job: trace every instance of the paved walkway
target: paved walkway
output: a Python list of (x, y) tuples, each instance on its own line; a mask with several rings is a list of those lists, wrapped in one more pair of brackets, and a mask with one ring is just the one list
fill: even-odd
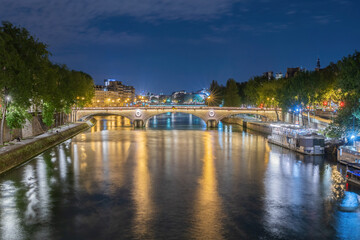
[(16, 140), (15, 140), (12, 141), (6, 144), (10, 144), (2, 147), (0, 147), (0, 154), (2, 154), (17, 148), (23, 145), (37, 141), (38, 139), (46, 137), (57, 134), (64, 131), (83, 123), (69, 123), (71, 124), (61, 126), (48, 131), (42, 134), (36, 136), (23, 139), (19, 142)]

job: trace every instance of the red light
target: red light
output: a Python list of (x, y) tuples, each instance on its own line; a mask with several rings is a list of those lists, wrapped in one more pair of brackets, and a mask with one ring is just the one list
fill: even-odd
[(307, 106), (308, 110), (310, 107), (311, 106)]
[(339, 105), (341, 106), (339, 107), (344, 107), (345, 105), (345, 104), (342, 100)]
[(323, 105), (326, 106), (327, 106), (328, 102), (327, 101), (323, 101)]

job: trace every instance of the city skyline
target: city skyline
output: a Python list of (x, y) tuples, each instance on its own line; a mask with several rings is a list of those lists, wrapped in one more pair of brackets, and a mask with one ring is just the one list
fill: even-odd
[(169, 2), (163, 1), (105, 1), (100, 4), (95, 1), (60, 2), (56, 3), (41, 0), (35, 1), (13, 1), (5, 0), (0, 11), (0, 21), (8, 21), (27, 28), (31, 33), (49, 45), (49, 49), (52, 53), (52, 60), (57, 63), (66, 64), (71, 68), (89, 73), (98, 85), (106, 78), (114, 78), (134, 87), (139, 91), (162, 92), (167, 94), (180, 89), (191, 91), (208, 87), (213, 79), (224, 85), (227, 79), (232, 78), (239, 82), (243, 82), (255, 75), (260, 75), (265, 71), (285, 72), (287, 67), (302, 67), (313, 70), (319, 57), (323, 67), (353, 53), (359, 46), (357, 40), (360, 34), (356, 27), (359, 17), (356, 11), (360, 3), (353, 1), (336, 0), (328, 1), (303, 1), (299, 3), (289, 3), (285, 1), (238, 1), (202, 0), (190, 1), (182, 0)]

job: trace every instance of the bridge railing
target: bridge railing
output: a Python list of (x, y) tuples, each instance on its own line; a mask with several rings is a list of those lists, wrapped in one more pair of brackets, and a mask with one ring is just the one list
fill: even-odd
[[(275, 111), (275, 109), (273, 108), (254, 108), (234, 107), (212, 107), (194, 106), (188, 107), (190, 106), (166, 106), (160, 107), (156, 106), (158, 107), (85, 107), (81, 109), (73, 109), (76, 110), (134, 110), (138, 109), (149, 110), (174, 110), (178, 109), (185, 110), (194, 109), (215, 110), (243, 110), (264, 111)], [(280, 111), (282, 110), (280, 109), (276, 109)]]

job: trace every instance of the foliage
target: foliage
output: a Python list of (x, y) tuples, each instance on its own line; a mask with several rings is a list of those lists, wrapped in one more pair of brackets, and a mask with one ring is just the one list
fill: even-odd
[(10, 129), (22, 128), (24, 124), (25, 124), (27, 119), (30, 120), (32, 116), (23, 108), (12, 104), (8, 109), (7, 108), (8, 113), (6, 117), (6, 122)]
[(36, 111), (43, 110), (47, 126), (52, 126), (52, 119), (54, 112), (65, 112), (69, 113), (73, 106), (82, 107), (90, 103), (94, 95), (93, 79), (88, 74), (78, 71), (70, 70), (64, 65), (58, 65), (52, 64), (48, 58), (50, 54), (47, 49), (47, 45), (34, 38), (25, 28), (15, 26), (8, 22), (3, 22), (0, 28), (0, 100), (2, 116), (1, 123), (0, 146), (3, 142), (3, 129), (5, 118), (12, 127), (21, 126), (26, 118), (24, 113), (31, 105)]
[(335, 132), (337, 136), (348, 137), (354, 134), (358, 134), (360, 131), (360, 53), (356, 51), (355, 53), (344, 58), (337, 63), (338, 76), (337, 77), (337, 87), (341, 89), (340, 93), (342, 98), (344, 99), (345, 105), (339, 112), (337, 117), (331, 125), (328, 130), (330, 132)]
[(45, 124), (45, 125), (49, 127), (53, 125), (54, 124), (54, 120), (55, 106), (50, 103), (46, 103), (46, 101), (43, 105), (42, 114), (42, 120)]
[(227, 106), (236, 107), (240, 106), (240, 97), (238, 94), (238, 90), (237, 85), (234, 79), (229, 79), (226, 84), (224, 102), (224, 106)]
[(262, 85), (258, 90), (258, 96), (257, 103), (258, 105), (263, 104), (264, 107), (277, 107), (279, 104), (279, 91), (281, 88), (281, 84), (280, 80), (272, 79), (268, 81), (263, 83)]

